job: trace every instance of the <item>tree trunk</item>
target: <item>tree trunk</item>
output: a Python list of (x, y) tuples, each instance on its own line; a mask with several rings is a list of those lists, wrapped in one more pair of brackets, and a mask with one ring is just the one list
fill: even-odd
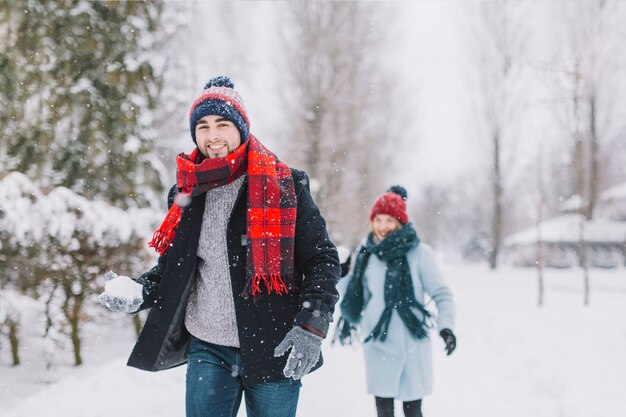
[[(310, 113), (314, 115), (310, 120), (307, 120), (307, 139), (309, 143), (309, 151), (306, 160), (307, 165), (306, 170), (312, 180), (323, 181), (321, 170), (320, 156), (321, 140), (320, 136), (321, 128), (321, 119), (323, 116), (321, 105), (322, 104), (318, 102), (313, 109), (307, 109)], [(312, 189), (313, 195), (318, 206), (324, 206), (323, 195), (323, 190), (318, 190)]]
[(493, 139), (494, 150), (493, 157), (493, 192), (494, 198), (492, 230), (492, 246), (489, 258), (489, 264), (491, 269), (493, 270), (497, 268), (499, 252), (501, 246), (502, 232), (502, 218), (503, 214), (502, 191), (502, 177), (500, 159), (500, 135), (498, 131), (495, 131)]
[(536, 258), (536, 266), (538, 278), (538, 305), (542, 307), (544, 300), (544, 284), (543, 263), (542, 242), (541, 227), (543, 219), (543, 213), (545, 201), (545, 198), (543, 182), (543, 171), (542, 154), (540, 148), (538, 157), (537, 182), (539, 196), (539, 200), (537, 208), (537, 227)]
[(593, 94), (589, 99), (589, 121), (590, 127), (589, 138), (590, 144), (589, 148), (590, 170), (589, 168), (588, 201), (585, 216), (587, 220), (591, 220), (593, 217), (595, 207), (599, 192), (599, 175), (599, 147), (596, 122), (597, 115), (596, 112), (596, 99)]
[[(574, 141), (573, 176), (575, 180), (575, 184), (576, 192), (580, 199), (580, 203), (579, 212), (586, 217), (588, 202), (586, 187), (587, 168), (586, 161), (585, 137), (581, 127), (582, 118), (580, 105), (581, 89), (581, 81), (580, 62), (576, 62), (574, 74), (573, 112), (574, 120)], [(581, 234), (583, 226), (581, 224)]]
[(65, 299), (63, 309), (64, 314), (70, 326), (70, 333), (69, 335), (72, 343), (74, 355), (74, 365), (79, 366), (83, 364), (81, 353), (80, 326), (80, 316), (83, 300), (84, 302), (84, 289), (77, 293), (72, 292), (72, 283), (70, 279), (63, 284)]
[(580, 264), (583, 270), (583, 303), (586, 307), (589, 305), (590, 295), (589, 275), (588, 256), (588, 245), (585, 239), (585, 226), (586, 220), (585, 216), (581, 214), (580, 219), (580, 232), (579, 248), (580, 252), (579, 257)]
[(74, 354), (75, 366), (79, 366), (82, 365), (81, 347), (80, 332), (79, 334), (80, 326), (80, 312), (82, 304), (83, 299), (82, 292), (81, 294), (74, 296), (74, 303), (72, 307), (71, 314), (68, 315), (68, 319), (70, 323), (71, 331), (71, 337)]
[(18, 327), (17, 323), (11, 320), (8, 321), (9, 327), (9, 338), (12, 356), (12, 366), (16, 366), (20, 364), (19, 352), (19, 348)]

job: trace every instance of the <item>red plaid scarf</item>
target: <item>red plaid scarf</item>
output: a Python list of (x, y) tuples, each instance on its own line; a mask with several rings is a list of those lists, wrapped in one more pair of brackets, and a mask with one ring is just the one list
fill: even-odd
[(161, 226), (154, 234), (149, 246), (155, 248), (160, 254), (164, 254), (174, 241), (176, 230), (181, 218), (184, 202), (211, 189), (230, 183), (246, 171), (248, 175), (247, 245), (247, 284), (241, 296), (258, 295), (261, 291), (261, 283), (265, 284), (268, 294), (272, 292), (281, 295), (288, 292), (286, 281), (290, 283), (293, 273), (294, 240), (297, 202), (294, 183), (289, 167), (278, 159), (275, 155), (261, 144), (254, 136), (250, 135), (248, 140), (224, 158), (208, 158), (197, 164), (201, 154), (197, 148), (189, 155), (182, 153), (177, 156), (177, 185), (180, 191), (176, 201), (169, 210)]

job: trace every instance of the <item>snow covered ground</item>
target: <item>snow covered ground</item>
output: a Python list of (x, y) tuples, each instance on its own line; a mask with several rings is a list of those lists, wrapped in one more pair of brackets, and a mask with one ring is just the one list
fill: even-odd
[[(587, 308), (582, 305), (582, 273), (577, 270), (547, 271), (545, 305), (537, 308), (537, 288), (535, 270), (505, 268), (494, 273), (481, 266), (467, 265), (444, 265), (443, 269), (457, 300), (457, 322), (458, 350), (450, 357), (445, 357), (441, 340), (435, 338), (435, 393), (424, 400), (424, 414), (429, 417), (446, 416), (517, 417), (623, 417), (626, 413), (626, 403), (622, 400), (626, 387), (626, 270), (591, 270), (591, 303)], [(125, 367), (125, 360), (134, 342), (133, 330), (128, 320), (109, 320), (88, 326), (85, 337), (85, 365), (77, 369), (61, 360), (47, 370), (41, 353), (29, 348), (24, 354), (25, 364), (14, 369), (7, 365), (8, 358), (4, 346), (0, 363), (0, 415), (4, 417), (93, 417), (184, 416), (184, 367), (154, 374)], [(360, 348), (333, 346), (325, 342), (324, 352), (326, 363), (320, 370), (304, 378), (298, 413), (300, 417), (327, 416), (332, 417), (375, 416), (373, 399), (365, 393), (364, 373)], [(243, 406), (238, 416), (246, 415)]]

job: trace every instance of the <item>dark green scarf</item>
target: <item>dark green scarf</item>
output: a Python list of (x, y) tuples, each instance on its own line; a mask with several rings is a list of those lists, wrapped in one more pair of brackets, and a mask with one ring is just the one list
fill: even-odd
[[(345, 295), (340, 305), (342, 315), (338, 323), (336, 336), (342, 344), (351, 343), (356, 334), (356, 325), (360, 320), (362, 311), (366, 306), (371, 296), (364, 280), (364, 273), (372, 253), (387, 264), (384, 287), (384, 294), (385, 308), (377, 324), (364, 341), (376, 340), (385, 341), (393, 311), (396, 310), (412, 336), (421, 339), (427, 337), (427, 330), (430, 326), (430, 313), (416, 300), (410, 271), (406, 255), (409, 250), (419, 245), (420, 240), (412, 223), (408, 223), (390, 234), (378, 244), (374, 243), (373, 234), (369, 234), (366, 242), (359, 250), (356, 260), (354, 270)], [(412, 308), (422, 313), (423, 319), (419, 320)]]

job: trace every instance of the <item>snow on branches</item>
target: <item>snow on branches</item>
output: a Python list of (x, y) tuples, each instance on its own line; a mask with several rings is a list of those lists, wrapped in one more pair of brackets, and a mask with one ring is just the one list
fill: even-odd
[(12, 288), (39, 301), (45, 310), (46, 328), (42, 333), (61, 344), (61, 340), (71, 341), (76, 365), (82, 363), (80, 352), (80, 323), (88, 318), (90, 311), (97, 311), (96, 296), (101, 290), (104, 282), (102, 276), (106, 270), (113, 270), (133, 277), (145, 270), (153, 255), (147, 251), (146, 243), (159, 220), (159, 215), (152, 210), (132, 208), (126, 211), (112, 206), (104, 201), (89, 200), (64, 187), (44, 190), (21, 173), (13, 172), (0, 179), (0, 272), (2, 279), (2, 286)]

